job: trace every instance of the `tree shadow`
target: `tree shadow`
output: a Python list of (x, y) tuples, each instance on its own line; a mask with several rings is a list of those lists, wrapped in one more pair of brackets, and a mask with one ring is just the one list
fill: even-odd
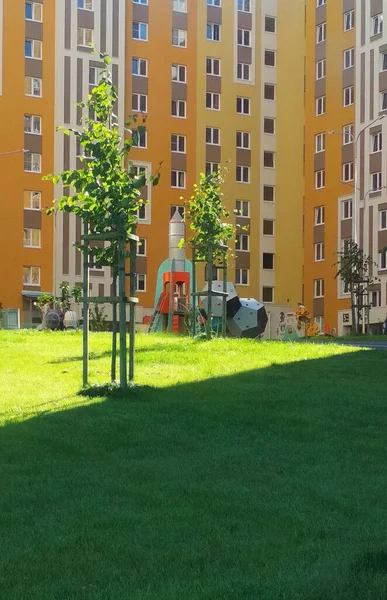
[(387, 365), (387, 356), (379, 351), (360, 351), (318, 360), (302, 361), (167, 388), (133, 387), (128, 393), (102, 397), (101, 401), (7, 425), (0, 433), (1, 494), (0, 499), (0, 580), (3, 598), (10, 600), (92, 599), (113, 600), (249, 599), (346, 600), (385, 599), (387, 576), (384, 568), (357, 568), (361, 555), (376, 553), (385, 565), (387, 526), (386, 520), (387, 448), (385, 441), (387, 415), (384, 373)]

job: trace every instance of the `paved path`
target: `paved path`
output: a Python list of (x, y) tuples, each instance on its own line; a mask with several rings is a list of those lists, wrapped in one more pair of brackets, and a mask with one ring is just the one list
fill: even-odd
[(376, 341), (375, 342), (369, 341), (352, 341), (336, 340), (338, 341), (334, 341), (334, 343), (339, 344), (350, 346), (359, 347), (363, 347), (367, 348), (376, 349), (387, 350), (387, 340), (386, 342)]

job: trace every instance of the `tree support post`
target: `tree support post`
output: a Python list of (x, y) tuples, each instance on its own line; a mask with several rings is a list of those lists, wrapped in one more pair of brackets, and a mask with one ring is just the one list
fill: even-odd
[[(84, 387), (88, 385), (88, 371), (89, 349), (89, 306), (87, 301), (89, 293), (89, 270), (88, 265), (89, 259), (88, 254), (88, 242), (85, 238), (85, 246), (83, 250), (83, 385)], [(83, 225), (84, 231), (84, 236), (86, 236), (88, 232), (88, 224), (85, 220)]]
[[(129, 325), (129, 381), (134, 380), (134, 365), (135, 343), (135, 304), (130, 301), (129, 309), (130, 313), (129, 318), (130, 318)], [(129, 293), (130, 299), (134, 297), (136, 290), (136, 256), (137, 242), (130, 240), (130, 264), (129, 287)]]
[(124, 247), (124, 236), (120, 235), (118, 242), (119, 279), (119, 321), (120, 325), (119, 329), (120, 345), (120, 350), (119, 354), (120, 358), (120, 387), (125, 390), (127, 386), (126, 354), (126, 314), (125, 291), (125, 270)]
[(192, 310), (193, 314), (192, 319), (192, 336), (195, 337), (196, 335), (196, 294), (195, 296), (196, 290), (196, 252), (194, 247), (192, 250), (192, 294), (193, 292), (192, 299)]
[[(116, 379), (116, 367), (117, 345), (117, 304), (113, 302), (112, 307), (112, 345), (111, 368), (111, 380), (113, 383)], [(112, 296), (115, 297), (117, 296), (117, 272), (114, 268), (112, 284)]]
[[(222, 334), (223, 338), (226, 338), (227, 328), (227, 297), (228, 296), (224, 295), (222, 299)], [(227, 264), (226, 253), (223, 253), (223, 290), (224, 294), (228, 293), (227, 292)]]
[(206, 328), (207, 340), (211, 339), (212, 327), (212, 290), (213, 272), (212, 274), (213, 268), (213, 252), (212, 245), (209, 245), (208, 249), (207, 270), (207, 276), (208, 298), (208, 311), (206, 323)]

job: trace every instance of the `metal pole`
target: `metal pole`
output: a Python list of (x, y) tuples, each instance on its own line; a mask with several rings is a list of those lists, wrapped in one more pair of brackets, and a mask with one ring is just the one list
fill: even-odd
[[(89, 342), (89, 306), (87, 300), (89, 293), (89, 270), (88, 266), (89, 258), (89, 251), (88, 241), (84, 239), (83, 241), (84, 245), (83, 254), (83, 387), (87, 386), (88, 382), (88, 371), (89, 349), (88, 350)], [(85, 220), (83, 224), (84, 235), (86, 236), (88, 232), (88, 224)]]
[(192, 294), (193, 292), (192, 299), (192, 311), (193, 315), (192, 320), (192, 334), (194, 338), (196, 335), (196, 295), (195, 297), (196, 289), (196, 252), (194, 248), (192, 250)]
[[(135, 304), (131, 301), (129, 311), (130, 309), (129, 336), (129, 381), (132, 381), (134, 378), (134, 366), (135, 344)], [(135, 278), (136, 276), (136, 249), (137, 243), (131, 239), (130, 246), (130, 270), (129, 291), (129, 295), (132, 299), (134, 297), (136, 290)]]
[[(111, 381), (116, 381), (116, 367), (117, 345), (117, 303), (114, 302), (112, 306), (112, 346), (111, 369)], [(112, 286), (112, 296), (115, 297), (117, 296), (117, 272), (114, 267)]]
[(121, 232), (118, 243), (119, 261), (119, 318), (120, 326), (119, 330), (120, 344), (120, 387), (125, 390), (127, 386), (126, 355), (126, 315), (125, 292), (125, 271), (124, 248), (124, 238)]
[(170, 276), (169, 295), (169, 299), (168, 320), (168, 327), (167, 329), (168, 333), (172, 333), (172, 323), (173, 301), (174, 290), (173, 281), (173, 268), (174, 258), (170, 259)]
[[(227, 317), (227, 296), (223, 296), (222, 303), (223, 301), (222, 310), (222, 334), (224, 339), (226, 337), (226, 333), (227, 325), (226, 327)], [(223, 254), (223, 292), (227, 294), (227, 255), (225, 251)]]
[(208, 301), (207, 305), (208, 307), (208, 311), (206, 323), (206, 327), (207, 339), (211, 339), (212, 323), (212, 280), (213, 256), (212, 248), (211, 244), (208, 248), (207, 269), (207, 273)]

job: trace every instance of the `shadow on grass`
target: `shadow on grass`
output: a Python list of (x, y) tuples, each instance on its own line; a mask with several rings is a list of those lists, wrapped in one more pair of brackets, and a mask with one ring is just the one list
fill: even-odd
[(385, 600), (387, 593), (385, 558), (387, 550), (387, 502), (386, 387), (384, 374), (387, 364), (385, 352), (361, 351), (319, 360), (298, 362), (169, 388), (132, 387), (128, 393), (85, 406), (5, 426), (0, 434), (0, 461), (2, 488), (0, 499), (0, 581), (4, 600), (182, 600), (279, 600)]

